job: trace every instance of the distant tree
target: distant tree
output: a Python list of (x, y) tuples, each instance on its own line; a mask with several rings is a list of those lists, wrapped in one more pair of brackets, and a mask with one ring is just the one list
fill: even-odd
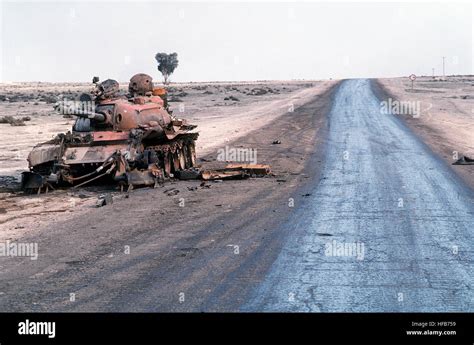
[(158, 53), (154, 56), (158, 64), (158, 69), (162, 74), (164, 78), (164, 84), (168, 84), (168, 81), (169, 77), (174, 71), (178, 65), (177, 53), (165, 54), (167, 53)]

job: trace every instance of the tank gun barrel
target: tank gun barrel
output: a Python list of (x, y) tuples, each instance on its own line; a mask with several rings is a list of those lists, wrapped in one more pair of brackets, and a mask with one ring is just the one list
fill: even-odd
[(100, 113), (96, 113), (91, 107), (85, 107), (81, 105), (73, 104), (66, 102), (58, 102), (54, 107), (56, 111), (63, 114), (72, 115), (83, 118), (87, 118), (92, 119), (98, 122), (105, 122), (107, 118), (105, 114)]
[(78, 112), (73, 111), (73, 112), (69, 114), (79, 117), (92, 119), (99, 122), (105, 122), (106, 118), (106, 116), (105, 115), (100, 113), (90, 112), (76, 111)]

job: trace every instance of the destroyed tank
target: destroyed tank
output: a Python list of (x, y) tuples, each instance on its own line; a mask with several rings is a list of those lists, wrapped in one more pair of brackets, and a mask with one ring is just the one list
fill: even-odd
[(47, 191), (55, 185), (81, 186), (97, 180), (111, 179), (120, 185), (122, 189), (137, 186), (157, 185), (178, 172), (192, 168), (196, 164), (195, 141), (199, 134), (191, 131), (197, 127), (174, 117), (168, 107), (166, 90), (162, 88), (154, 88), (152, 78), (145, 74), (137, 74), (130, 79), (128, 95), (120, 95), (118, 81), (109, 79), (100, 83), (97, 77), (93, 78), (94, 90), (89, 94), (82, 94), (78, 100), (73, 102), (59, 102), (56, 106), (61, 112), (75, 116), (76, 120), (71, 131), (59, 134), (52, 140), (36, 145), (28, 155), (29, 171), (22, 174), (22, 189), (29, 191)]

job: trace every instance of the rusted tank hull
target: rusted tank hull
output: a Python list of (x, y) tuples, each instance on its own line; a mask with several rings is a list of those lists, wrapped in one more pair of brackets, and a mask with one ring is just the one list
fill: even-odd
[(199, 134), (191, 133), (180, 134), (171, 140), (163, 142), (155, 141), (143, 141), (141, 136), (135, 137), (132, 133), (112, 132), (95, 132), (87, 140), (83, 134), (70, 136), (60, 135), (51, 142), (44, 143), (37, 146), (30, 152), (28, 159), (31, 171), (22, 174), (22, 185), (24, 190), (37, 191), (50, 189), (57, 185), (81, 186), (94, 181), (107, 178), (123, 186), (138, 186), (155, 185), (170, 177), (176, 172), (194, 167), (196, 163), (196, 155), (194, 142)]

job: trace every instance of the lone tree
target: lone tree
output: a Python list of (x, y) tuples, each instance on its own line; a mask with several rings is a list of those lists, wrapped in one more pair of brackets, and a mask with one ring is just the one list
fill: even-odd
[(174, 71), (178, 65), (177, 53), (165, 54), (167, 53), (158, 53), (154, 56), (158, 64), (158, 69), (162, 74), (164, 78), (164, 84), (168, 84), (168, 81), (169, 77)]

